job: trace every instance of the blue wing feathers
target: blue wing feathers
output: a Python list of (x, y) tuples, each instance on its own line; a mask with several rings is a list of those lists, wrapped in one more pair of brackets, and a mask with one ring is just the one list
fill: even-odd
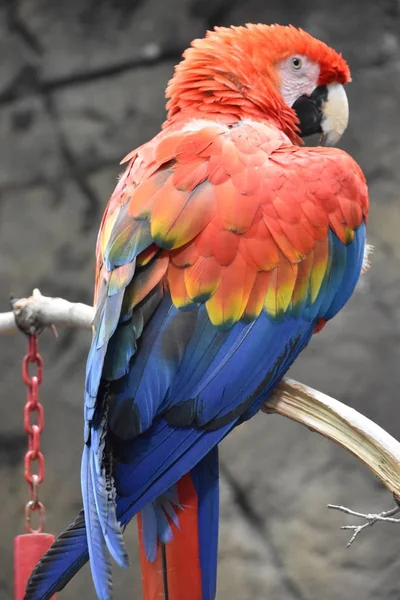
[[(177, 428), (169, 425), (165, 419), (158, 419), (144, 435), (124, 444), (123, 462), (116, 465), (116, 485), (119, 496), (117, 503), (118, 519), (125, 521), (125, 511), (133, 515), (156, 490), (161, 494), (187, 472), (220, 441), (233, 427), (245, 410), (245, 408), (224, 426), (214, 430), (194, 429), (190, 427)], [(311, 336), (313, 326), (307, 322), (304, 326), (302, 342), (288, 350), (283, 359), (278, 356), (279, 368), (272, 373), (265, 386), (261, 386), (257, 396), (251, 399), (251, 405), (256, 399), (260, 402), (266, 399), (268, 394)], [(238, 371), (238, 379), (230, 370), (235, 407), (250, 395), (247, 388), (244, 393), (238, 394), (234, 387), (238, 385), (242, 371)], [(250, 368), (254, 355), (242, 355), (242, 369)], [(265, 371), (260, 367), (259, 374), (260, 384), (265, 376)], [(214, 416), (220, 416), (221, 412), (214, 404)], [(208, 391), (212, 399), (212, 393), (221, 394), (222, 389)], [(220, 386), (225, 388), (229, 381), (224, 378)], [(291, 326), (298, 336), (298, 323)], [(220, 379), (214, 381), (217, 386)]]
[(129, 321), (120, 325), (110, 340), (108, 350), (104, 362), (102, 377), (107, 380), (116, 380), (121, 378), (129, 372), (129, 364), (130, 360), (135, 353), (137, 348), (138, 331), (135, 328), (134, 323)]
[[(123, 525), (130, 521), (135, 514), (154, 498), (159, 496), (172, 486), (184, 475), (188, 472), (217, 444), (221, 441), (234, 426), (236, 422), (230, 423), (214, 431), (208, 431), (191, 429), (189, 436), (183, 428), (179, 430), (168, 425), (163, 418), (152, 427), (162, 430), (165, 441), (161, 441), (159, 451), (153, 453), (153, 459), (159, 459), (163, 456), (165, 449), (164, 443), (173, 443), (179, 447), (179, 451), (169, 455), (169, 459), (164, 463), (163, 468), (156, 476), (150, 473), (152, 462), (143, 460), (138, 474), (139, 478), (138, 484), (140, 488), (136, 486), (136, 479), (137, 471), (132, 473), (129, 468), (125, 471), (127, 465), (119, 464), (116, 470), (118, 480), (125, 483), (122, 495), (117, 495), (117, 516)], [(141, 447), (130, 449), (132, 453), (141, 450)], [(125, 482), (125, 473), (129, 480)], [(146, 478), (146, 470), (150, 476)], [(118, 494), (120, 490), (117, 482)]]
[(331, 319), (338, 313), (348, 300), (352, 294), (359, 278), (361, 272), (364, 254), (364, 250), (366, 241), (366, 226), (363, 221), (356, 231), (353, 242), (347, 246), (343, 246), (340, 241), (336, 238), (335, 234), (331, 234), (335, 239), (336, 249), (341, 247), (342, 253), (344, 247), (344, 265), (342, 262), (342, 275), (340, 283), (337, 287), (334, 296), (324, 317), (327, 319)]

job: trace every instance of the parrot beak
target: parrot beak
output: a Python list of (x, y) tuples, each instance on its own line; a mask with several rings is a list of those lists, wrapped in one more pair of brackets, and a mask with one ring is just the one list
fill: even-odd
[(327, 85), (327, 98), (321, 107), (323, 115), (321, 122), (321, 142), (323, 145), (334, 146), (340, 139), (347, 127), (349, 119), (349, 109), (347, 97), (344, 87), (341, 84), (336, 83)]
[(318, 86), (310, 96), (302, 95), (294, 103), (292, 107), (296, 112), (299, 119), (300, 135), (303, 137), (320, 133), (320, 144), (332, 146), (336, 144), (343, 134), (347, 126), (349, 118), (349, 110), (347, 96), (345, 91), (342, 85), (338, 83), (334, 83), (324, 86)]

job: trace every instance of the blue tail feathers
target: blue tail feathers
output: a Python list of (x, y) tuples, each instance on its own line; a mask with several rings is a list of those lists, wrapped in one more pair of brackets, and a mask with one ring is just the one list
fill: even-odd
[(214, 600), (216, 593), (219, 516), (219, 477), (218, 454), (218, 445), (211, 450), (211, 451), (204, 459), (197, 464), (191, 472), (192, 479), (195, 486), (198, 497), (199, 517), (199, 539), (200, 561), (202, 577), (202, 588), (203, 600)]

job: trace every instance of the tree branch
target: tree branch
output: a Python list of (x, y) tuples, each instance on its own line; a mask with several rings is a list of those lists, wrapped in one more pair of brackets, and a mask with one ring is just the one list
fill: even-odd
[[(352, 408), (316, 390), (290, 379), (284, 379), (278, 386), (263, 408), (264, 412), (282, 415), (302, 424), (338, 444), (350, 452), (366, 465), (394, 496), (396, 501), (400, 503), (400, 443), (379, 426)], [(0, 314), (0, 333), (9, 333), (21, 330), (28, 334), (40, 331), (46, 327), (61, 326), (91, 329), (94, 313), (93, 307), (79, 303), (72, 303), (60, 298), (43, 297), (39, 291), (35, 289), (31, 297), (12, 301), (13, 312)], [(358, 514), (366, 519), (369, 525), (382, 520), (393, 522), (388, 518), (389, 512), (378, 515), (364, 515)], [(340, 507), (341, 512), (350, 512), (346, 508)], [(392, 510), (391, 515), (398, 511)], [(360, 531), (365, 527), (359, 526)]]
[(354, 531), (347, 545), (348, 549), (350, 547), (357, 537), (365, 528), (373, 526), (376, 522), (382, 522), (400, 524), (400, 519), (392, 518), (400, 512), (400, 507), (398, 504), (393, 508), (388, 511), (384, 511), (377, 514), (376, 513), (370, 514), (357, 512), (342, 506), (328, 504), (328, 508), (336, 510), (343, 513), (363, 519), (365, 523), (358, 525), (343, 525), (340, 529)]
[(400, 498), (400, 443), (383, 429), (354, 409), (334, 399), (323, 393), (290, 379), (284, 379), (277, 387), (272, 397), (263, 407), (263, 412), (272, 412), (282, 415), (300, 423), (319, 433), (343, 447), (354, 455), (365, 464), (396, 498)]
[(47, 327), (56, 326), (72, 327), (86, 329), (91, 329), (92, 322), (94, 317), (94, 308), (82, 303), (73, 303), (61, 298), (54, 298), (43, 296), (38, 289), (34, 289), (32, 297), (12, 300), (13, 311), (11, 312), (0, 314), (0, 333), (14, 333), (19, 329), (27, 334), (32, 333), (39, 332)]

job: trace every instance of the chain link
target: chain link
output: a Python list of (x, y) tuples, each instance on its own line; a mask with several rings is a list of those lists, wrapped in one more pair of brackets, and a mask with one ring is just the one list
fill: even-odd
[[(29, 335), (28, 340), (28, 351), (23, 360), (22, 367), (22, 374), (23, 380), (27, 387), (27, 399), (24, 410), (24, 428), (28, 435), (28, 450), (25, 455), (24, 464), (24, 476), (30, 487), (30, 499), (25, 506), (25, 528), (28, 533), (42, 532), (44, 530), (45, 510), (43, 503), (39, 499), (38, 486), (44, 481), (45, 463), (43, 454), (40, 449), (40, 436), (44, 427), (44, 410), (39, 398), (39, 389), (43, 376), (43, 361), (41, 356), (38, 352), (38, 341), (36, 335)], [(37, 529), (32, 529), (32, 515), (34, 511), (38, 513), (39, 524)], [(30, 366), (35, 368), (34, 374), (30, 374)]]

